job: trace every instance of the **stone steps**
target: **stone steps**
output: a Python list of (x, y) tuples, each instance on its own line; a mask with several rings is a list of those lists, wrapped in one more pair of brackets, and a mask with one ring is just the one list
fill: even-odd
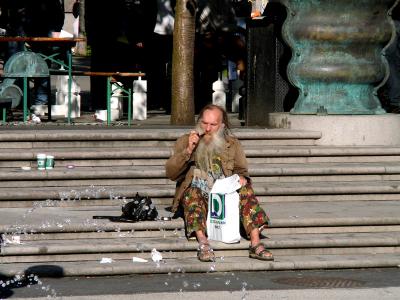
[[(163, 221), (157, 222), (151, 221), (118, 223), (100, 219), (92, 219), (94, 215), (105, 216), (119, 216), (121, 212), (120, 207), (113, 206), (69, 207), (55, 206), (53, 201), (49, 206), (44, 205), (30, 208), (1, 208), (0, 212), (2, 216), (0, 227), (1, 232), (18, 232), (27, 226), (35, 232), (84, 232), (97, 231), (134, 230), (153, 230), (182, 228), (183, 222), (180, 218), (170, 221)], [(397, 201), (359, 201), (337, 202), (311, 202), (306, 205), (300, 202), (266, 203), (261, 204), (271, 217), (270, 227), (274, 228), (346, 226), (384, 226), (400, 224), (400, 209)], [(169, 212), (162, 205), (157, 205), (160, 216), (168, 216)]]
[[(52, 255), (60, 255), (57, 261), (63, 261), (62, 255), (69, 255), (68, 260), (73, 260), (73, 255), (94, 254), (95, 261), (101, 255), (105, 256), (109, 253), (125, 253), (126, 257), (147, 254), (154, 248), (162, 252), (166, 252), (166, 258), (180, 258), (183, 251), (190, 251), (190, 256), (194, 257), (196, 253), (197, 243), (193, 241), (189, 241), (182, 235), (167, 237), (161, 236), (149, 238), (133, 238), (124, 236), (120, 238), (80, 240), (73, 239), (57, 240), (41, 240), (27, 241), (23, 239), (21, 244), (16, 245), (8, 244), (3, 248), (0, 263), (33, 262), (38, 260), (52, 262)], [(377, 253), (400, 253), (400, 232), (392, 232), (388, 233), (360, 233), (356, 235), (352, 233), (340, 234), (302, 234), (268, 235), (268, 239), (264, 239), (264, 244), (277, 255), (301, 255), (309, 253), (325, 255), (326, 254)], [(218, 257), (220, 252), (224, 252), (223, 256), (245, 256), (250, 242), (243, 240), (239, 243), (227, 245), (219, 242), (210, 242)]]
[[(63, 168), (57, 165), (54, 170), (40, 171), (33, 169), (28, 171), (16, 168), (3, 168), (0, 174), (0, 187), (10, 187), (14, 184), (20, 186), (35, 186), (37, 181), (46, 186), (53, 184), (59, 186), (79, 186), (90, 185), (94, 180), (96, 185), (117, 185), (132, 184), (134, 180), (147, 179), (149, 184), (155, 183), (164, 184), (173, 184), (166, 178), (164, 166), (122, 166), (94, 167), (75, 167), (71, 169), (65, 167)], [(400, 179), (400, 163), (351, 163), (285, 164), (249, 164), (249, 172), (255, 183), (272, 182), (339, 181), (395, 181)]]
[[(157, 203), (167, 205), (171, 203), (175, 189), (173, 184), (146, 184), (112, 185), (108, 186), (96, 185), (96, 180), (92, 178), (92, 185), (76, 186), (68, 186), (64, 187), (61, 185), (46, 186), (39, 181), (35, 187), (1, 187), (0, 202), (37, 201), (46, 201), (46, 200), (67, 202), (72, 200), (85, 202), (89, 205), (91, 201), (105, 200), (105, 201), (126, 199), (133, 198), (137, 193), (154, 198), (158, 198)], [(370, 200), (382, 200), (398, 199), (398, 195), (400, 190), (400, 181), (337, 181), (331, 182), (318, 181), (314, 182), (258, 182), (254, 184), (254, 189), (261, 202), (268, 202), (269, 197), (278, 196), (282, 198), (274, 198), (275, 200), (280, 199), (287, 201), (294, 201), (314, 196), (308, 201), (319, 201), (319, 196), (334, 195), (343, 201), (347, 199), (362, 200), (357, 198), (357, 195), (365, 196), (370, 195)], [(373, 195), (379, 195), (379, 198), (375, 199)], [(349, 195), (355, 195), (350, 198)]]
[[(138, 129), (130, 128), (109, 128), (107, 129), (94, 127), (90, 129), (71, 129), (66, 128), (60, 129), (56, 128), (51, 130), (45, 129), (35, 130), (36, 128), (29, 129), (7, 130), (0, 133), (0, 139), (2, 142), (0, 148), (7, 149), (21, 148), (22, 149), (76, 148), (127, 147), (170, 147), (178, 137), (185, 133), (189, 132), (192, 128), (142, 128)], [(231, 131), (241, 140), (245, 140), (250, 145), (315, 145), (315, 140), (321, 137), (320, 132), (308, 131), (300, 131), (280, 129), (256, 129), (236, 128)]]
[[(101, 230), (95, 231), (89, 231), (82, 229), (78, 229), (73, 232), (50, 232), (41, 230), (34, 232), (38, 234), (26, 233), (20, 234), (20, 238), (25, 241), (63, 240), (67, 239), (72, 240), (87, 240), (98, 239), (133, 238), (168, 238), (173, 237), (180, 238), (184, 236), (184, 232), (183, 223), (178, 220), (165, 222), (157, 221), (157, 230), (147, 230), (142, 228), (136, 229), (123, 229), (116, 227), (108, 231)], [(358, 226), (354, 225), (350, 226), (324, 226), (303, 227), (269, 227), (267, 231), (268, 236), (280, 235), (319, 234), (356, 234), (361, 233), (363, 234), (400, 232), (400, 225), (370, 225)], [(9, 235), (18, 234), (18, 231), (10, 230)]]
[[(16, 160), (16, 158), (11, 158), (7, 160), (0, 160), (0, 168), (12, 168), (19, 169), (28, 166), (35, 170), (36, 166), (36, 153), (47, 153), (55, 156), (56, 160), (56, 167), (60, 167), (64, 168), (71, 165), (75, 167), (109, 167), (110, 165), (115, 166), (162, 166), (165, 164), (166, 158), (131, 158), (109, 159), (98, 158), (98, 159), (89, 158), (83, 159), (71, 159), (58, 157), (53, 151), (43, 150), (34, 153), (31, 158), (23, 160)], [(321, 163), (379, 163), (388, 164), (400, 161), (400, 156), (333, 156), (311, 157), (283, 157), (248, 157), (248, 162), (251, 164), (298, 164)]]
[(35, 263), (22, 263), (4, 264), (0, 265), (0, 272), (5, 276), (13, 277), (17, 274), (34, 274), (42, 277), (46, 276), (51, 277), (76, 276), (108, 276), (138, 274), (184, 273), (195, 272), (232, 272), (241, 271), (296, 270), (329, 269), (354, 268), (373, 268), (396, 267), (400, 264), (400, 254), (396, 253), (390, 254), (383, 254), (323, 255), (277, 256), (274, 262), (265, 262), (247, 258), (248, 257), (219, 257), (216, 262), (205, 263), (201, 263), (194, 257), (184, 257), (177, 259), (167, 259), (160, 263), (155, 263), (151, 261), (144, 263), (138, 263), (132, 262), (132, 259), (126, 260), (118, 260), (112, 263), (100, 264), (98, 261), (94, 262), (90, 261), (64, 262), (51, 264)]
[[(276, 234), (305, 233), (336, 233), (339, 226), (342, 233), (360, 232), (365, 233), (370, 232), (397, 231), (400, 224), (400, 207), (397, 201), (351, 201), (342, 203), (332, 202), (309, 202), (306, 207), (302, 202), (275, 203), (263, 204), (262, 205), (271, 218), (269, 231)], [(51, 234), (56, 234), (57, 238), (62, 238), (62, 234), (83, 234), (92, 232), (101, 234), (101, 237), (110, 238), (105, 234), (117, 234), (121, 232), (132, 234), (147, 230), (156, 232), (161, 231), (160, 235), (169, 230), (183, 230), (183, 222), (181, 218), (165, 221), (121, 222), (111, 222), (107, 219), (93, 219), (93, 216), (118, 216), (122, 213), (119, 207), (112, 206), (104, 207), (100, 206), (96, 207), (71, 207), (51, 206), (54, 202), (46, 206), (39, 206), (28, 209), (24, 208), (4, 208), (0, 209), (1, 218), (0, 225), (0, 231), (9, 234), (16, 234), (23, 235), (30, 239), (30, 234)], [(157, 205), (160, 216), (166, 216), (170, 214), (164, 206)]]
[[(101, 175), (101, 171), (95, 175), (97, 176), (89, 177), (68, 179), (66, 175), (63, 179), (57, 180), (57, 178), (45, 180), (37, 178), (11, 181), (7, 180), (0, 182), (0, 189), (5, 188), (18, 188), (22, 186), (26, 188), (30, 187), (34, 188), (39, 186), (43, 188), (48, 187), (60, 187), (60, 190), (79, 189), (88, 188), (89, 186), (106, 187), (112, 186), (116, 188), (131, 185), (139, 186), (140, 185), (146, 185), (168, 187), (173, 185), (170, 180), (163, 178), (148, 178), (144, 177), (140, 178), (127, 178), (121, 177), (121, 172), (114, 177), (110, 177), (114, 174), (111, 172), (102, 178), (97, 177)], [(398, 182), (400, 179), (400, 175), (396, 174), (392, 175), (343, 175), (337, 176), (333, 175), (315, 176), (307, 176), (303, 175), (297, 176), (288, 176), (252, 177), (253, 185), (258, 186), (258, 185), (286, 183), (294, 183), (299, 184), (305, 182), (314, 182), (316, 186), (321, 182), (327, 183), (331, 182), (333, 184), (337, 182), (357, 182), (357, 184), (362, 184), (362, 182)]]
[[(0, 257), (1, 264), (30, 263), (54, 263), (80, 261), (95, 261), (99, 262), (103, 257), (111, 258), (114, 260), (130, 260), (134, 257), (150, 260), (150, 251), (122, 251), (116, 245), (114, 248), (110, 247), (108, 248), (110, 252), (106, 251), (105, 252), (99, 251), (91, 253), (86, 253), (89, 251), (82, 251), (81, 248), (76, 248), (77, 253), (71, 253), (51, 254), (30, 255), (27, 251), (20, 251), (20, 254)], [(396, 245), (371, 246), (362, 244), (349, 247), (343, 246), (338, 242), (334, 247), (329, 247), (325, 245), (322, 247), (296, 248), (269, 248), (274, 254), (274, 256), (293, 256), (316, 255), (324, 256), (329, 255), (349, 255), (358, 254), (362, 255), (369, 254), (373, 255), (380, 254), (400, 254), (400, 247)], [(178, 252), (172, 252), (174, 250), (160, 251), (164, 259), (192, 258), (196, 259), (197, 247), (195, 242), (190, 248), (183, 248)], [(216, 257), (225, 257), (223, 258), (234, 257), (242, 258), (248, 256), (248, 247), (249, 243), (245, 242), (243, 249), (219, 249), (213, 245)], [(145, 241), (146, 245), (151, 245), (151, 242)], [(64, 249), (57, 248), (60, 252)], [(48, 249), (46, 246), (44, 249)]]
[[(118, 128), (108, 127), (109, 128), (90, 127), (84, 126), (80, 128), (66, 127), (56, 127), (51, 128), (37, 127), (16, 128), (0, 132), (0, 139), (7, 142), (24, 141), (22, 142), (33, 141), (65, 141), (69, 140), (76, 141), (82, 140), (87, 141), (99, 140), (104, 141), (127, 140), (175, 140), (183, 134), (188, 132), (193, 127), (161, 126), (153, 126), (137, 128), (122, 127)], [(321, 138), (321, 133), (317, 131), (307, 131), (299, 130), (277, 129), (249, 128), (241, 127), (232, 129), (233, 134), (241, 139), (284, 140), (311, 139), (315, 140)]]
[[(116, 261), (124, 260), (130, 262), (134, 256), (142, 259), (151, 260), (150, 252), (122, 252), (116, 251), (108, 253), (92, 253), (88, 254), (84, 253), (70, 254), (35, 255), (23, 255), (0, 258), (1, 264), (42, 263), (60, 263), (81, 261), (84, 262), (94, 262), (99, 263), (102, 258), (110, 258)], [(288, 256), (304, 256), (309, 255), (324, 257), (331, 255), (361, 255), (396, 254), (400, 254), (400, 247), (385, 246), (383, 247), (370, 247), (362, 246), (360, 247), (334, 247), (330, 248), (326, 247), (321, 248), (281, 249), (272, 249), (275, 256), (284, 259)], [(184, 249), (184, 251), (174, 253), (170, 250), (161, 253), (165, 260), (177, 260), (183, 258), (189, 258), (197, 260), (196, 256), (197, 250), (194, 245), (193, 249)], [(234, 258), (243, 258), (248, 256), (248, 248), (241, 250), (231, 250), (214, 249), (216, 257), (225, 259)], [(396, 267), (395, 264), (390, 267)]]
[[(93, 215), (108, 216), (117, 216), (121, 212), (113, 206), (84, 208), (40, 207), (30, 210), (9, 208), (0, 210), (2, 217), (0, 231), (7, 232), (7, 238), (18, 234), (21, 238), (22, 244), (7, 244), (2, 247), (0, 259), (0, 272), (14, 276), (22, 270), (34, 270), (36, 275), (49, 276), (53, 275), (54, 270), (62, 269), (64, 276), (105, 275), (123, 275), (125, 270), (131, 273), (142, 273), (146, 270), (162, 273), (172, 269), (159, 269), (166, 265), (185, 268), (185, 272), (202, 272), (205, 265), (213, 266), (222, 270), (229, 267), (224, 263), (238, 260), (238, 265), (230, 266), (230, 270), (246, 270), (246, 264), (256, 264), (260, 270), (285, 269), (290, 263), (294, 270), (299, 267), (307, 269), (321, 268), (370, 267), (396, 267), (400, 262), (400, 207), (396, 201), (384, 201), (377, 206), (375, 201), (357, 201), (338, 205), (338, 203), (311, 203), (305, 207), (303, 203), (275, 203), (263, 205), (270, 215), (271, 221), (270, 228), (265, 231), (266, 237), (263, 241), (274, 254), (277, 259), (272, 263), (266, 262), (262, 265), (247, 258), (248, 241), (243, 240), (239, 243), (229, 245), (217, 242), (211, 242), (216, 252), (217, 261), (214, 265), (201, 263), (195, 258), (197, 243), (184, 239), (183, 223), (181, 219), (166, 221), (151, 221), (132, 223), (117, 223), (102, 219), (93, 219)], [(161, 252), (165, 260), (158, 266), (150, 260), (150, 252), (154, 247)], [(132, 257), (140, 257), (150, 261), (147, 263), (132, 263)], [(115, 261), (111, 264), (99, 264), (101, 258), (110, 258)], [(164, 216), (168, 214), (163, 207), (158, 207), (160, 214)], [(127, 269), (122, 268), (121, 263), (125, 263)], [(188, 262), (191, 268), (186, 270)]]
[[(242, 128), (233, 130), (244, 146), (256, 194), (271, 220), (270, 227), (263, 233), (268, 237), (263, 240), (277, 258), (273, 263), (248, 259), (248, 241), (243, 240), (237, 244), (212, 243), (217, 255), (216, 263), (200, 263), (196, 257), (197, 243), (185, 239), (183, 219), (179, 218), (170, 221), (112, 222), (106, 219), (93, 219), (93, 216), (120, 216), (121, 206), (138, 193), (151, 196), (161, 216), (172, 216), (168, 209), (175, 191), (174, 183), (165, 178), (164, 164), (176, 139), (189, 128), (99, 128), (95, 126), (89, 129), (78, 129), (73, 127), (45, 129), (20, 129), (0, 131), (0, 233), (5, 233), (5, 237), (20, 236), (23, 244), (7, 244), (2, 246), (0, 258), (0, 273), (6, 276), (32, 272), (38, 275), (84, 276), (187, 272), (318, 269), (338, 268), (397, 267), (400, 263), (400, 147), (316, 146), (316, 142), (322, 135), (318, 132)], [(42, 152), (56, 156), (56, 168), (48, 171), (36, 171), (36, 154)], [(159, 264), (149, 261), (152, 247), (161, 251), (165, 260)], [(149, 259), (148, 263), (132, 263), (133, 256)], [(103, 257), (113, 258), (112, 264), (99, 264)], [(21, 170), (22, 166), (31, 166), (31, 171)]]
[[(397, 201), (350, 201), (348, 202), (311, 202), (306, 204), (299, 202), (265, 203), (261, 204), (270, 217), (270, 231), (277, 233), (335, 233), (334, 227), (341, 227), (342, 232), (365, 232), (373, 227), (378, 233), (382, 230), (395, 231), (400, 224), (400, 206)], [(181, 218), (165, 221), (121, 222), (111, 222), (107, 219), (93, 219), (93, 216), (119, 216), (121, 212), (120, 207), (113, 206), (73, 207), (54, 206), (54, 202), (47, 205), (33, 207), (29, 209), (23, 208), (1, 208), (0, 232), (28, 236), (33, 233), (60, 234), (73, 234), (93, 232), (99, 232), (103, 234), (110, 232), (133, 231), (133, 233), (147, 230), (152, 231), (179, 230), (183, 229), (183, 222)], [(164, 206), (156, 205), (160, 216), (166, 216), (171, 215)]]
[[(0, 201), (0, 208), (21, 208), (28, 209), (40, 205), (44, 206), (50, 203), (49, 205), (63, 207), (80, 207), (103, 206), (120, 206), (123, 202), (133, 198), (119, 197), (118, 195), (112, 194), (115, 198), (110, 199), (110, 197), (93, 199), (83, 197), (78, 193), (72, 189), (71, 191), (65, 191), (60, 194), (59, 200), (50, 200), (50, 198), (38, 200), (32, 199), (20, 200), (22, 199), (6, 200), (4, 199)], [(341, 206), (341, 202), (364, 201), (372, 201), (376, 202), (391, 201), (400, 201), (400, 194), (372, 194), (353, 194), (321, 195), (279, 195), (257, 196), (260, 202), (269, 204), (276, 203), (283, 203), (300, 202), (307, 206), (309, 202), (334, 202)], [(172, 199), (163, 197), (152, 197), (152, 201), (157, 205), (163, 205), (167, 206), (171, 204)], [(90, 195), (96, 195), (94, 192)], [(88, 188), (89, 190), (93, 188)]]
[[(249, 140), (241, 140), (246, 154), (250, 162), (259, 163), (297, 163), (339, 162), (363, 162), (367, 163), (380, 162), (396, 162), (400, 156), (400, 147), (392, 147), (388, 149), (384, 147), (346, 147), (300, 146), (296, 147), (263, 145), (261, 140), (253, 140), (257, 145), (248, 145)], [(17, 163), (18, 161), (35, 162), (37, 153), (50, 153), (56, 157), (60, 163), (66, 161), (69, 163), (87, 160), (103, 162), (109, 160), (135, 161), (136, 160), (140, 161), (144, 159), (154, 159), (159, 161), (161, 166), (164, 163), (163, 159), (167, 159), (171, 153), (171, 147), (173, 142), (167, 145), (158, 146), (156, 145), (143, 147), (137, 144), (136, 140), (131, 147), (102, 147), (100, 144), (92, 147), (74, 147), (70, 146), (71, 142), (67, 145), (62, 147), (47, 147), (27, 148), (19, 147), (20, 151), (16, 151), (12, 148), (0, 149), (0, 159), (2, 166), (7, 167), (6, 161)], [(354, 161), (350, 160), (350, 158), (357, 159)]]
[[(249, 172), (252, 177), (292, 176), (335, 175), (395, 175), (400, 173), (400, 162), (389, 162), (387, 163), (319, 163), (297, 164), (292, 163), (280, 164), (260, 164), (249, 164)], [(35, 169), (27, 171), (14, 168), (2, 168), (0, 175), (0, 180), (28, 180), (58, 179), (91, 178), (96, 179), (96, 177), (101, 178), (113, 177), (128, 178), (166, 178), (164, 164), (163, 165), (147, 166), (118, 166), (110, 165), (106, 167), (82, 167), (70, 169), (62, 168), (55, 168), (51, 170), (42, 171)]]

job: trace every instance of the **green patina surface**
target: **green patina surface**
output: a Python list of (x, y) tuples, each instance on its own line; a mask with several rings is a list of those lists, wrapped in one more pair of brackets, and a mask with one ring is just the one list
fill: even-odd
[(49, 77), (49, 70), (47, 64), (43, 58), (39, 54), (29, 51), (22, 51), (13, 55), (6, 63), (4, 67), (4, 77)]
[(287, 7), (288, 16), (283, 28), (283, 36), (292, 49), (293, 56), (288, 66), (288, 76), (290, 80), (300, 91), (298, 100), (290, 113), (299, 114), (380, 114), (385, 113), (377, 96), (377, 89), (387, 80), (388, 68), (383, 49), (390, 42), (394, 28), (389, 14), (391, 9), (398, 0), (362, 0), (358, 1), (340, 0), (283, 0), (279, 1)]

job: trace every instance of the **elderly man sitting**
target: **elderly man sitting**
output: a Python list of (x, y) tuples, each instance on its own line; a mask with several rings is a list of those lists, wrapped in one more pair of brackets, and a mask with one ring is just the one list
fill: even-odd
[(199, 261), (213, 261), (215, 256), (206, 236), (206, 225), (208, 205), (208, 196), (213, 184), (216, 180), (236, 174), (240, 176), (241, 187), (238, 192), (240, 197), (240, 219), (248, 238), (250, 238), (249, 257), (262, 260), (273, 260), (273, 256), (260, 241), (260, 234), (268, 222), (268, 217), (259, 204), (251, 185), (246, 158), (239, 141), (230, 133), (227, 113), (221, 107), (214, 105), (207, 105), (200, 112), (196, 129), (178, 139), (175, 145), (173, 155), (166, 161), (166, 173), (168, 178), (177, 182), (176, 191), (173, 206), (173, 212), (177, 210), (179, 205), (183, 205), (187, 237), (195, 236), (199, 244), (198, 257)]

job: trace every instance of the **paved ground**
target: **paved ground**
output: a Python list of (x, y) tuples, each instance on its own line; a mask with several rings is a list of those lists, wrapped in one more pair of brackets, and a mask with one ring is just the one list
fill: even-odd
[(1, 290), (0, 299), (110, 299), (116, 296), (120, 299), (193, 299), (231, 299), (325, 299), (400, 299), (400, 269), (355, 269), (351, 270), (263, 272), (242, 272), (191, 274), (180, 273), (161, 275), (141, 275), (104, 277), (68, 278), (29, 278), (25, 280), (11, 282), (10, 278), (1, 278), (0, 285)]

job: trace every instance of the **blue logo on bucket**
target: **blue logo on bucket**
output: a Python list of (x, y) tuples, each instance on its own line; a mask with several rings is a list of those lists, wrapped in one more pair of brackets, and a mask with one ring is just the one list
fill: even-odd
[(210, 196), (210, 214), (212, 219), (221, 220), (221, 221), (225, 219), (225, 195), (223, 194), (211, 193)]

